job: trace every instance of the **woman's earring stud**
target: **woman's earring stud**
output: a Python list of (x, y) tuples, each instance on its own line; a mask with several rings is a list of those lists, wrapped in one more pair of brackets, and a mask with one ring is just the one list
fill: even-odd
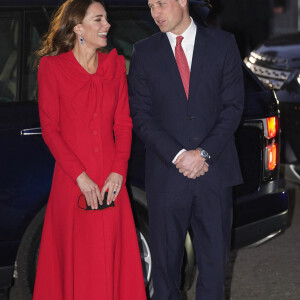
[(80, 33), (80, 37), (79, 40), (82, 46), (84, 43), (84, 41), (81, 34)]

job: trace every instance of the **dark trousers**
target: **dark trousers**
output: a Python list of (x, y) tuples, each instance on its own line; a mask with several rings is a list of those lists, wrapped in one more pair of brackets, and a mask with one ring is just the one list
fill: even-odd
[(207, 186), (200, 187), (197, 181), (199, 180), (191, 181), (182, 193), (157, 193), (147, 192), (150, 233), (150, 243), (153, 265), (153, 278), (155, 299), (162, 300), (181, 300), (181, 295), (180, 290), (182, 259), (183, 261), (185, 237), (190, 226), (193, 232), (193, 244), (196, 255), (196, 259), (199, 273), (198, 274), (196, 300), (219, 300), (224, 299), (225, 268), (230, 246), (232, 199), (232, 188), (220, 189)]

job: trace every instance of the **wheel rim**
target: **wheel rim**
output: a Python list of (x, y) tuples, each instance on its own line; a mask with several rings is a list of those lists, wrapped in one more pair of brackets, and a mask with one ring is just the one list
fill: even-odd
[(138, 237), (140, 252), (143, 270), (145, 284), (146, 286), (149, 284), (151, 276), (152, 270), (152, 260), (151, 255), (150, 248), (146, 239), (142, 233), (138, 231)]

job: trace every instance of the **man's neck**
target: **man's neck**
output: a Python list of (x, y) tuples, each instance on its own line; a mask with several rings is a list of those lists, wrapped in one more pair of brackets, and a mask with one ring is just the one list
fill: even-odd
[(191, 19), (189, 15), (186, 15), (184, 18), (184, 19), (180, 27), (175, 29), (176, 30), (172, 31), (170, 32), (176, 35), (181, 35), (188, 29), (191, 24)]

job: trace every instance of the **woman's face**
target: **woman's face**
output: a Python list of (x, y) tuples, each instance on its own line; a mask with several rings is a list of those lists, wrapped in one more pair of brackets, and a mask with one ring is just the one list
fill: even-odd
[(81, 32), (84, 43), (87, 47), (98, 49), (97, 48), (105, 47), (107, 44), (107, 35), (110, 25), (107, 20), (107, 16), (106, 11), (102, 5), (98, 2), (95, 2), (90, 5), (82, 22), (81, 27)]

